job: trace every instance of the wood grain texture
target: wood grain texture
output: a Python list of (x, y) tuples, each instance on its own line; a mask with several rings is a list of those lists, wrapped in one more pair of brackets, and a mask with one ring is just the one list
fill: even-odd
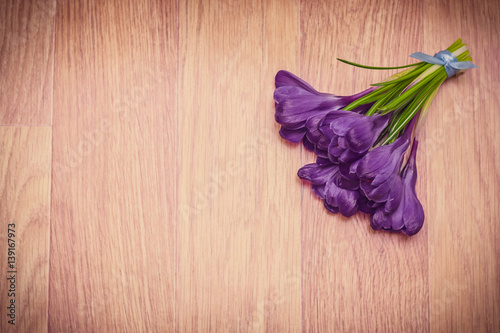
[(299, 42), (298, 19), (299, 9), (297, 1), (260, 2), (251, 0), (236, 3), (220, 1), (180, 2), (179, 93), (178, 162), (178, 201), (179, 209), (177, 229), (178, 251), (176, 292), (177, 328), (180, 332), (297, 331), (301, 329), (301, 300), (300, 191), (295, 173), (300, 164), (300, 150), (280, 142), (273, 116), (274, 75), (279, 68), (298, 69)]
[(479, 68), (445, 82), (430, 111), (427, 122), (428, 176), (427, 181), (429, 204), (427, 208), (429, 218), (429, 258), (430, 288), (429, 309), (432, 332), (495, 332), (500, 330), (500, 216), (500, 172), (499, 168), (500, 126), (497, 109), (500, 102), (498, 91), (500, 87), (500, 66), (497, 59), (500, 49), (500, 3), (493, 1), (444, 1), (437, 3), (425, 1), (424, 35), (436, 38), (425, 38), (424, 52), (445, 48), (450, 42), (460, 36), (467, 43), (473, 59)]
[[(210, 332), (500, 332), (500, 204), (500, 122), (496, 111), (499, 102), (500, 3), (491, 0), (331, 1), (278, 0), (136, 1), (7, 0), (0, 3), (0, 225), (19, 220), (19, 332)], [(280, 138), (274, 118), (274, 75), (282, 68), (298, 74), (320, 91), (350, 95), (395, 72), (361, 70), (335, 61), (336, 56), (365, 64), (388, 66), (408, 63), (411, 52), (437, 53), (461, 36), (467, 44), (478, 68), (446, 82), (438, 93), (419, 139), (417, 193), (427, 214), (423, 229), (413, 238), (371, 230), (368, 217), (360, 213), (349, 219), (328, 213), (307, 184), (297, 179), (297, 169), (315, 159), (311, 153)], [(7, 247), (1, 246), (0, 332), (7, 331), (5, 284)], [(0, 244), (5, 244), (8, 229), (0, 232)]]
[(0, 3), (0, 125), (50, 125), (51, 119), (53, 80), (53, 63), (54, 19), (56, 11), (56, 0), (7, 0)]
[[(323, 202), (314, 195), (308, 183), (304, 183), (304, 200), (302, 205), (303, 289), (303, 306), (304, 330), (309, 331), (336, 332), (419, 332), (428, 331), (428, 259), (427, 225), (412, 239), (400, 235), (373, 231), (369, 224), (369, 216), (360, 213), (348, 219), (338, 215), (329, 214), (323, 207)], [(301, 46), (302, 66), (301, 75), (319, 90), (344, 95), (350, 95), (367, 88), (368, 84), (385, 78), (389, 73), (357, 69), (335, 61), (336, 56), (363, 63), (386, 65), (408, 63), (408, 54), (421, 48), (423, 37), (417, 32), (422, 23), (421, 3), (417, 1), (398, 3), (387, 1), (351, 1), (341, 6), (329, 1), (302, 2), (301, 11), (302, 42)], [(420, 153), (418, 164), (419, 176), (417, 194), (425, 194), (425, 157)], [(304, 156), (304, 164), (314, 162), (314, 157), (310, 152)], [(425, 198), (422, 202), (425, 210), (426, 204)]]
[[(1, 308), (0, 332), (45, 332), (47, 327), (47, 320), (49, 257), (49, 221), (51, 158), (51, 127), (38, 127), (34, 128), (20, 127), (0, 127), (0, 224), (2, 229), (0, 233), (0, 269), (0, 300)], [(7, 273), (13, 270), (7, 265), (8, 253), (8, 229), (14, 229), (12, 240), (15, 242), (15, 273)], [(15, 303), (15, 318), (6, 316), (12, 312), (6, 310), (12, 299)], [(7, 322), (14, 318), (15, 326)], [(14, 275), (15, 280), (6, 280)], [(15, 224), (14, 228), (8, 224)]]
[(49, 332), (128, 331), (170, 331), (174, 330), (175, 236), (175, 154), (176, 80), (177, 34), (177, 9), (174, 3), (154, 2), (116, 1), (98, 1), (68, 2), (59, 6), (56, 21), (56, 57), (54, 122), (52, 202), (49, 322)]

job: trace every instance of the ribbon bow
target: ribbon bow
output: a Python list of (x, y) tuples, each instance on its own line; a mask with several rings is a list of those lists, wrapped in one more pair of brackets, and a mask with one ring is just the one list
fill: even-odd
[(437, 53), (433, 56), (431, 56), (421, 52), (417, 52), (410, 55), (410, 57), (432, 64), (441, 65), (445, 68), (448, 78), (452, 76), (457, 75), (462, 69), (466, 69), (479, 68), (470, 61), (458, 61), (455, 55), (447, 50), (444, 50)]

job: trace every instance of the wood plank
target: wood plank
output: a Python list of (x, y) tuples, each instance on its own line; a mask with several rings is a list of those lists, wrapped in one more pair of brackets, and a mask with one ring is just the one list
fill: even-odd
[(182, 332), (213, 331), (231, 332), (242, 331), (300, 331), (301, 322), (300, 187), (295, 173), (300, 165), (300, 148), (285, 144), (278, 134), (278, 127), (274, 120), (274, 75), (282, 67), (297, 72), (299, 51), (298, 36), (299, 9), (298, 1), (242, 1), (237, 4), (229, 1), (180, 2), (179, 111), (178, 152), (178, 253), (176, 311), (177, 329)]
[[(420, 233), (410, 238), (402, 235), (371, 231), (368, 215), (360, 213), (349, 219), (328, 213), (323, 207), (323, 203), (312, 192), (309, 184), (304, 184), (304, 199), (302, 207), (303, 287), (304, 331), (345, 332), (428, 332), (428, 279), (427, 230), (428, 219)], [(320, 91), (331, 92), (342, 95), (350, 95), (367, 88), (369, 84), (382, 79), (392, 73), (359, 69), (335, 61), (336, 57), (366, 64), (389, 66), (409, 63), (408, 55), (421, 49), (423, 37), (419, 32), (422, 22), (421, 2), (413, 1), (396, 3), (388, 1), (372, 1), (368, 2), (356, 0), (339, 4), (329, 1), (301, 2), (301, 50), (302, 76)], [(419, 148), (417, 192), (425, 210), (427, 205), (426, 190), (425, 150)], [(313, 155), (307, 152), (303, 164), (315, 161)]]
[[(1, 252), (0, 259), (0, 268), (1, 289), (0, 298), (1, 309), (0, 332), (47, 332), (47, 322), (49, 255), (49, 234), (51, 151), (51, 127), (0, 127), (0, 224), (2, 228), (0, 235)], [(9, 253), (9, 248), (14, 248), (13, 252)]]
[(500, 16), (500, 3), (482, 0), (476, 2), (462, 1), (425, 1), (424, 32), (426, 37), (423, 51), (431, 54), (445, 48), (460, 36), (467, 43), (474, 62), (481, 68), (467, 71), (464, 75), (446, 81), (433, 104), (427, 120), (428, 156), (427, 162), (428, 172), (427, 184), (430, 198), (427, 213), (430, 218), (429, 226), (430, 280), (430, 327), (432, 332), (500, 332), (500, 235), (500, 177), (498, 148), (500, 144), (500, 121), (496, 110), (500, 100), (498, 93), (500, 86), (500, 67), (496, 58), (500, 49), (500, 38), (498, 27)]
[(49, 125), (51, 121), (53, 77), (53, 66), (54, 20), (56, 9), (56, 0), (30, 0), (24, 1), (8, 0), (0, 2), (0, 125)]
[(70, 1), (59, 5), (56, 19), (55, 86), (52, 203), (49, 323), (49, 330), (56, 332), (83, 331), (174, 331), (175, 251), (175, 161), (176, 115), (177, 10), (175, 2), (152, 1), (145, 3), (117, 0), (103, 1)]

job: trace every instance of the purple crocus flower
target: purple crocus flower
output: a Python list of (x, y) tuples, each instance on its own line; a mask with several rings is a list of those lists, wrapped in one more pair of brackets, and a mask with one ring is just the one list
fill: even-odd
[(342, 176), (347, 179), (352, 180), (359, 180), (359, 178), (356, 173), (357, 167), (361, 159), (360, 159), (350, 163), (341, 163), (339, 166), (339, 170)]
[(283, 138), (292, 142), (297, 143), (302, 140), (305, 147), (310, 150), (314, 150), (314, 146), (309, 139), (305, 137), (308, 132), (316, 131), (318, 123), (325, 114), (333, 110), (339, 110), (359, 98), (367, 94), (376, 88), (372, 87), (360, 93), (350, 96), (339, 96), (331, 94), (318, 92), (313, 87), (303, 80), (289, 72), (281, 70), (277, 74), (275, 79), (276, 89), (274, 93), (275, 107), (275, 121), (282, 125), (279, 133)]
[(318, 126), (319, 131), (323, 134), (325, 140), (321, 140), (317, 143), (320, 148), (328, 150), (329, 158), (334, 162), (339, 162), (344, 163), (353, 162), (363, 156), (373, 145), (389, 122), (390, 114), (382, 116), (377, 114), (371, 116), (367, 116), (349, 111), (339, 110), (328, 112), (319, 123)]
[(401, 176), (402, 182), (402, 196), (401, 201), (397, 208), (392, 213), (387, 213), (384, 207), (379, 207), (371, 217), (371, 226), (375, 231), (381, 228), (400, 231), (410, 236), (416, 234), (422, 227), (425, 216), (422, 206), (416, 195), (415, 186), (417, 177), (416, 158), (416, 154), (418, 146), (418, 141), (414, 140), (413, 146), (411, 152), (408, 162)]
[(334, 213), (340, 212), (343, 216), (350, 217), (358, 211), (358, 204), (357, 202), (360, 196), (359, 191), (346, 189), (342, 188), (337, 185), (340, 179), (339, 166), (330, 162), (322, 165), (317, 163), (308, 164), (298, 170), (298, 175), (301, 179), (311, 181), (313, 192), (319, 197), (324, 200), (324, 206), (330, 211)]
[(368, 214), (372, 214), (376, 211), (378, 207), (383, 206), (383, 204), (372, 201), (366, 198), (363, 194), (361, 190), (360, 189), (361, 194), (359, 200), (358, 199), (359, 210), (364, 213)]
[[(318, 125), (322, 122), (324, 118), (315, 117), (311, 117), (306, 121), (306, 125), (307, 130), (306, 135), (307, 140), (317, 146), (320, 141), (325, 142), (326, 139), (320, 131)], [(373, 103), (367, 103), (369, 104), (364, 104), (355, 108), (350, 112), (361, 114), (365, 114), (369, 110)], [(324, 149), (327, 150), (328, 144), (325, 145)]]
[(402, 191), (402, 183), (399, 173), (404, 155), (409, 146), (409, 140), (413, 129), (414, 121), (413, 119), (406, 129), (404, 134), (391, 144), (377, 147), (369, 152), (361, 159), (356, 168), (356, 173), (360, 180), (360, 187), (367, 199), (377, 203), (385, 203), (384, 208), (388, 214), (396, 209), (401, 199)]
[(333, 213), (340, 212), (344, 217), (349, 217), (355, 214), (359, 210), (358, 201), (360, 195), (359, 191), (355, 190), (349, 190), (338, 187), (334, 182), (332, 177), (325, 185), (325, 191), (326, 197), (324, 203), (326, 209)]

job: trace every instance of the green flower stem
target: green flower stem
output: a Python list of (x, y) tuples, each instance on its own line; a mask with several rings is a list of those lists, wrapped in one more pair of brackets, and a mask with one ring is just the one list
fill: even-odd
[(356, 100), (345, 107), (344, 106), (343, 110), (349, 111), (361, 105), (370, 103), (379, 99), (381, 95), (385, 93), (393, 88), (392, 86), (388, 86), (384, 87), (378, 88), (377, 89), (366, 95)]
[(416, 66), (422, 63), (422, 62), (417, 63), (413, 64), (406, 65), (393, 67), (383, 67), (377, 66), (379, 67), (373, 66), (369, 66), (356, 63), (346, 60), (338, 58), (337, 59), (338, 61), (357, 67), (368, 69), (381, 70), (389, 70), (406, 68)]
[[(419, 114), (419, 118), (416, 127), (415, 131), (418, 132), (425, 122), (427, 114), (431, 104), (439, 89), (440, 84), (426, 99), (426, 100), (422, 106)], [(446, 78), (441, 81), (441, 85), (445, 80)]]
[[(374, 103), (367, 112), (366, 115), (370, 116), (376, 113), (385, 114), (393, 112), (391, 123), (378, 138), (377, 143), (382, 142), (382, 145), (391, 143), (399, 136), (411, 119), (419, 113), (418, 126), (422, 126), (431, 103), (440, 87), (443, 82), (448, 78), (446, 71), (443, 66), (420, 62), (408, 65), (393, 67), (379, 67), (362, 65), (338, 58), (339, 61), (358, 67), (379, 70), (408, 68), (389, 77), (378, 83), (372, 84), (377, 89), (346, 106), (343, 110), (352, 110), (359, 106), (371, 103)], [(472, 61), (466, 46), (461, 39), (458, 39), (446, 49), (454, 54), (458, 61)], [(458, 72), (459, 75), (466, 70)]]
[(417, 105), (418, 105), (420, 101), (424, 99), (428, 96), (439, 87), (440, 84), (444, 81), (445, 77), (440, 77), (432, 81), (429, 85), (419, 92), (409, 105), (408, 105), (397, 119), (394, 119), (394, 124), (390, 127), (394, 128), (399, 126), (407, 118), (411, 118), (411, 115), (415, 114), (418, 109)]
[(374, 103), (374, 105), (367, 111), (366, 115), (369, 116), (373, 115), (377, 110), (387, 102), (391, 100), (394, 96), (399, 95), (404, 89), (407, 85), (407, 82), (402, 82), (394, 87), (391, 91), (387, 92), (384, 96)]
[(450, 50), (455, 49), (459, 46), (458, 45), (462, 44), (462, 40), (460, 38), (456, 40), (448, 49), (451, 53), (452, 51)]
[[(411, 77), (415, 77), (416, 74), (425, 73), (422, 78), (431, 73), (434, 69), (430, 72), (425, 72), (434, 66), (441, 67), (441, 66), (424, 63), (420, 62), (416, 68), (412, 69), (403, 76), (400, 77), (393, 80), (387, 80), (377, 83), (371, 85), (376, 86), (381, 86), (394, 83), (396, 82), (405, 80)], [(461, 39), (456, 40), (451, 46), (446, 49), (453, 53), (456, 57), (464, 51), (464, 47), (466, 51), (466, 46), (462, 43)], [(460, 61), (466, 61), (462, 60), (458, 59)], [(468, 55), (468, 50), (467, 53)]]
[[(419, 125), (424, 121), (430, 105), (442, 83), (448, 78), (446, 72), (442, 66), (429, 64), (425, 70), (420, 69), (420, 73), (416, 79), (410, 83), (411, 87), (398, 97), (394, 99), (387, 105), (381, 108), (383, 113), (396, 109), (401, 108), (411, 100), (412, 102), (407, 106), (402, 113), (393, 119), (390, 125), (389, 134), (382, 144), (388, 144), (392, 142), (398, 137), (400, 133), (412, 118), (416, 115), (418, 111), (421, 111)], [(466, 45), (459, 39), (447, 49), (456, 56), (458, 61), (471, 61)]]
[(456, 57), (457, 57), (462, 54), (465, 54), (465, 52), (469, 53), (468, 52), (467, 48), (465, 44), (462, 44), (460, 48), (452, 52)]
[(357, 107), (361, 105), (370, 103), (378, 100), (380, 95), (389, 91), (399, 84), (404, 84), (406, 87), (411, 81), (412, 77), (407, 78), (403, 81), (399, 80), (392, 80), (394, 78), (398, 78), (406, 75), (415, 69), (410, 69), (395, 74), (387, 78), (386, 80), (391, 80), (396, 83), (384, 84), (382, 87), (378, 88), (372, 92), (359, 99), (355, 101), (343, 108), (345, 110), (352, 110)]
[(437, 65), (429, 64), (430, 66), (427, 70), (420, 74), (411, 84), (412, 86), (415, 85), (427, 77), (431, 76), (435, 72), (439, 70), (439, 69), (443, 69), (444, 70), (443, 66)]
[[(431, 65), (431, 67), (417, 77), (410, 85), (414, 85), (407, 90), (397, 98), (393, 100), (387, 105), (381, 108), (382, 113), (386, 113), (396, 109), (403, 105), (405, 102), (415, 96), (418, 91), (435, 77), (441, 77), (442, 75), (446, 75), (446, 71), (442, 66), (438, 65)], [(467, 50), (461, 54), (457, 55), (457, 60), (461, 61), (465, 61), (469, 58), (469, 53)]]
[(370, 85), (374, 86), (385, 86), (385, 85), (397, 83), (402, 81), (406, 81), (406, 80), (415, 78), (416, 76), (430, 67), (432, 65), (425, 63), (421, 64), (404, 75), (401, 76), (396, 78), (397, 79), (389, 80), (387, 79), (381, 82), (373, 84)]
[(391, 124), (390, 131), (388, 136), (382, 144), (388, 144), (394, 141), (407, 124), (416, 114), (426, 102), (429, 98), (434, 97), (438, 89), (442, 83), (446, 80), (447, 76), (441, 75), (437, 77), (415, 97), (412, 102), (399, 117), (395, 118)]
[(435, 77), (429, 75), (423, 79), (419, 82), (408, 89), (402, 94), (393, 100), (387, 105), (379, 109), (381, 112), (386, 113), (397, 109), (413, 98), (419, 91), (423, 87)]
[(399, 118), (395, 120), (395, 126), (398, 126), (402, 121), (404, 119), (409, 115), (414, 113), (414, 109), (421, 99), (425, 98), (430, 95), (433, 91), (437, 90), (441, 83), (446, 79), (446, 75), (441, 75), (441, 76), (434, 78), (431, 83), (430, 83), (423, 89), (419, 92), (407, 108), (402, 113)]

